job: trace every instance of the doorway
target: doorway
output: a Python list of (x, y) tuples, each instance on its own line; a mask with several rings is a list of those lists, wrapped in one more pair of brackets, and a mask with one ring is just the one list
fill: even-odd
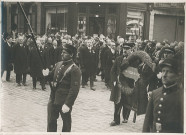
[(89, 35), (92, 36), (94, 34), (99, 34), (97, 35), (104, 34), (105, 21), (105, 17), (89, 17)]

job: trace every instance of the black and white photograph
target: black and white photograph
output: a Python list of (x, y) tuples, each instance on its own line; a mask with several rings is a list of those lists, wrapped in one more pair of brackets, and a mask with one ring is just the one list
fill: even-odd
[(5, 0), (0, 2), (1, 10), (1, 36), (0, 40), (1, 46), (1, 75), (0, 98), (0, 134), (6, 135), (13, 134), (21, 134), (26, 135), (30, 133), (34, 135), (48, 134), (51, 132), (56, 135), (60, 135), (64, 133), (107, 133), (111, 134), (132, 133), (185, 133), (184, 126), (184, 77), (185, 25), (185, 13), (186, 5), (184, 0), (176, 1), (134, 1), (49, 1), (45, 0), (41, 1), (7, 1)]

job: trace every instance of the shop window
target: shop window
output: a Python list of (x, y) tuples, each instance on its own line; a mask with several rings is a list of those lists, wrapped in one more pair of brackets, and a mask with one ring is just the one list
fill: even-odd
[(116, 28), (116, 17), (110, 16), (109, 18), (108, 16), (107, 25), (107, 35), (111, 37), (111, 38), (115, 38)]
[(128, 11), (127, 15), (126, 28), (126, 36), (127, 40), (131, 40), (129, 41), (133, 42), (138, 39), (141, 39), (143, 35), (143, 28), (144, 20), (144, 16), (143, 12), (133, 11)]
[(67, 33), (67, 18), (68, 8), (66, 7), (49, 7), (51, 8), (47, 8), (46, 11), (46, 27), (47, 33), (57, 33), (55, 32)]
[(66, 17), (64, 13), (59, 13), (57, 14), (51, 14), (51, 26), (52, 28), (57, 30), (58, 31), (62, 29), (65, 29), (66, 27), (65, 20), (67, 19), (67, 15)]

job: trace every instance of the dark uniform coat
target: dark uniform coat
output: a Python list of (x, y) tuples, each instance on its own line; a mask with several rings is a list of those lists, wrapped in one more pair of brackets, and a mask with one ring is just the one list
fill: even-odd
[[(65, 104), (69, 107), (71, 108), (72, 107), (79, 92), (81, 76), (81, 72), (79, 68), (72, 62), (74, 61), (71, 61), (66, 63), (60, 62), (58, 62), (54, 68), (50, 73), (49, 76), (53, 81), (54, 86), (56, 85), (55, 89), (55, 93), (54, 104), (61, 105)], [(65, 72), (68, 74), (64, 75), (65, 71), (73, 64), (74, 64), (68, 72)], [(63, 75), (65, 77), (62, 79)]]
[(22, 47), (18, 44), (14, 46), (13, 51), (13, 59), (14, 67), (14, 71), (17, 75), (17, 73), (19, 74), (26, 73), (28, 69), (28, 52), (29, 54), (28, 46), (24, 45)]
[(154, 132), (173, 133), (183, 133), (183, 122), (184, 118), (183, 109), (184, 106), (183, 105), (184, 102), (183, 97), (184, 94), (183, 89), (178, 88), (177, 84), (173, 86), (169, 88), (167, 88), (161, 87), (153, 91), (152, 90), (152, 94), (148, 103), (146, 114), (143, 127), (143, 132)]

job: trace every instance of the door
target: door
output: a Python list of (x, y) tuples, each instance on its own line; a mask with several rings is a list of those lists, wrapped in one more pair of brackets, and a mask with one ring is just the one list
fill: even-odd
[(97, 35), (104, 34), (104, 32), (105, 18), (103, 17), (89, 17), (89, 35), (92, 36), (94, 34), (99, 34)]

